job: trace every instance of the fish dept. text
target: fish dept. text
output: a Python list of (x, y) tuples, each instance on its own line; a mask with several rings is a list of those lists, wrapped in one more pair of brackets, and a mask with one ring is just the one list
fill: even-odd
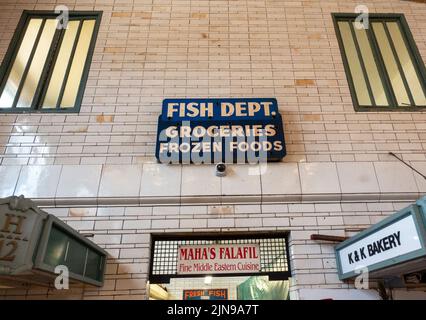
[(233, 116), (240, 117), (251, 117), (259, 114), (267, 117), (276, 115), (276, 111), (271, 110), (272, 102), (268, 101), (262, 102), (250, 102), (240, 101), (238, 102), (220, 102), (216, 104), (213, 102), (169, 102), (167, 105), (167, 118), (171, 119), (176, 115), (180, 118), (191, 117), (189, 118), (202, 117), (213, 118), (216, 114), (222, 117), (229, 117)]

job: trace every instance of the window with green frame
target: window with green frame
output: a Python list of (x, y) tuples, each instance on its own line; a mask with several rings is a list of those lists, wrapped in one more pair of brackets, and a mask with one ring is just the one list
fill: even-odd
[(24, 11), (1, 67), (0, 74), (0, 112), (79, 112), (81, 103), (101, 18), (101, 12), (69, 12), (69, 20), (65, 22), (58, 18), (58, 14), (50, 11)]
[(359, 24), (355, 22), (357, 14), (333, 14), (334, 24), (354, 105), (357, 111), (367, 111), (414, 110), (426, 107), (426, 74), (424, 65), (409, 29), (407, 22), (402, 14), (369, 14), (368, 24), (360, 29), (358, 25), (363, 25), (363, 21)]

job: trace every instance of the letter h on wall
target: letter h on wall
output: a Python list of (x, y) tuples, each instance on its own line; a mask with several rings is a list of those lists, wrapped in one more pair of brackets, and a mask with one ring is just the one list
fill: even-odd
[[(6, 218), (3, 228), (0, 231), (3, 232), (9, 233), (20, 234), (22, 233), (21, 228), (22, 228), (23, 220), (27, 218), (26, 217), (12, 214), (5, 214)], [(11, 226), (15, 226), (15, 230), (13, 231), (11, 230)]]

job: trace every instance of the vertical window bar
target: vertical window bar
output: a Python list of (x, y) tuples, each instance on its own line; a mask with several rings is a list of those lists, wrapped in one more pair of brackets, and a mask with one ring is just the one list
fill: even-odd
[(341, 20), (337, 22), (338, 29), (338, 35), (342, 45), (342, 58), (344, 62), (346, 73), (351, 90), (351, 94), (353, 98), (359, 106), (371, 106), (372, 102), (368, 94), (367, 86), (363, 75), (361, 66), (355, 46), (351, 32), (350, 25), (349, 27), (350, 22), (347, 20)]
[(369, 27), (366, 31), (373, 53), (379, 72), (385, 91), (387, 98), (388, 98), (389, 106), (396, 106), (398, 105), (396, 97), (392, 89), (392, 86), (386, 70), (384, 62), (380, 53), (380, 50), (377, 43), (377, 40), (373, 31), (372, 30), (372, 26), (370, 21)]
[(88, 259), (89, 250), (90, 249), (86, 248), (86, 252), (85, 257), (84, 267), (82, 275), (85, 276), (86, 276), (86, 274)]
[(42, 34), (36, 47), (36, 50), (34, 55), (29, 69), (16, 107), (19, 108), (30, 109), (34, 100), (36, 90), (40, 83), (43, 70), (48, 60), (48, 54), (53, 42), (54, 37), (56, 33), (57, 20), (49, 18), (46, 19)]
[[(6, 71), (3, 78), (1, 79), (0, 80), (1, 81), (0, 86), (0, 99), (3, 94), (3, 92), (6, 87), (6, 85), (10, 76), (10, 73), (12, 70), (20, 49), (21, 49), (22, 43), (25, 38), (26, 34), (27, 33), (29, 28), (30, 22), (33, 18), (29, 18), (25, 21), (23, 30), (17, 42), (17, 44), (13, 54), (10, 60), (10, 62), (9, 66), (6, 66), (6, 64), (1, 64), (0, 67), (0, 71), (1, 73), (4, 69)], [(38, 33), (40, 30), (39, 28)], [(22, 82), (22, 77), (21, 80)]]
[(356, 36), (353, 24), (354, 20), (351, 20), (347, 22), (349, 22), (349, 26), (351, 31), (351, 33), (355, 46), (358, 57), (362, 70), (368, 92), (372, 105), (372, 106), (376, 106), (375, 98), (374, 97), (368, 77), (364, 62), (359, 45), (358, 40)]
[(424, 62), (417, 47), (414, 39), (411, 33), (410, 29), (404, 16), (402, 15), (398, 21), (399, 28), (400, 28), (403, 39), (406, 44), (408, 50), (411, 57), (420, 81), (424, 90), (424, 94), (426, 95), (426, 70)]
[(69, 248), (70, 243), (69, 238), (67, 242), (66, 251), (64, 257), (64, 262), (67, 261)]
[(89, 50), (92, 43), (92, 37), (95, 26), (95, 19), (88, 19), (84, 21), (78, 42), (76, 51), (73, 59), (64, 94), (60, 105), (61, 109), (64, 108), (73, 108), (77, 100), (78, 94), (81, 87), (81, 82), (83, 75), (85, 72), (85, 67), (88, 63), (89, 57), (88, 58)]
[(36, 39), (29, 58), (25, 67), (25, 69), (22, 76), (21, 81), (19, 85), (12, 105), (12, 109), (15, 109), (16, 105), (18, 101), (23, 87), (30, 67), (41, 36), (45, 25), (46, 19), (43, 19), (42, 23), (38, 32), (37, 37)]
[[(416, 75), (421, 88), (423, 91), (423, 95), (426, 96), (426, 84), (420, 71), (420, 67), (414, 56), (412, 47), (409, 42), (408, 44), (408, 39), (404, 29), (400, 21), (395, 21), (396, 24), (400, 34), (402, 41), (405, 46), (406, 50), (411, 61), (412, 66)], [(414, 95), (413, 96), (413, 100), (415, 100)], [(411, 92), (411, 88), (410, 86), (410, 90)]]
[(71, 54), (68, 63), (67, 67), (63, 81), (58, 99), (56, 106), (56, 110), (59, 110), (64, 93), (64, 92), (69, 75), (72, 64), (72, 62), (74, 58), (78, 42), (81, 32), (84, 20), (82, 19), (79, 24), (77, 33), (74, 42)]
[(49, 49), (46, 60), (40, 79), (39, 83), (35, 92), (33, 102), (30, 109), (38, 110), (40, 106), (40, 100), (41, 96), (43, 96), (42, 92), (44, 92), (46, 87), (47, 79), (49, 79), (56, 59), (57, 53), (58, 42), (60, 41), (63, 31), (63, 29), (57, 29), (53, 38), (51, 47)]
[(389, 105), (389, 101), (387, 97), (385, 87), (384, 87), (382, 78), (380, 74), (379, 69), (377, 65), (377, 60), (372, 49), (370, 41), (368, 37), (367, 30), (363, 28), (359, 29), (354, 27), (355, 34), (358, 42), (361, 54), (363, 58), (366, 71), (376, 106), (384, 107)]
[(49, 51), (47, 52), (45, 61), (43, 65), (43, 68), (40, 75), (40, 78), (36, 86), (30, 107), (33, 111), (38, 109), (38, 104), (40, 96), (40, 92), (42, 91), (45, 86), (46, 82), (46, 78), (48, 75), (49, 69), (52, 62), (52, 57), (54, 54), (61, 31), (57, 29), (57, 22), (55, 18), (56, 23), (55, 26), (55, 32), (53, 36), (51, 44), (49, 48)]
[(384, 21), (383, 25), (385, 32), (387, 38), (392, 51), (393, 55), (398, 67), (399, 72), (401, 76), (406, 91), (409, 99), (410, 101), (411, 106), (415, 106), (414, 100), (411, 93), (409, 86), (402, 67), (398, 56), (392, 39), (390, 34), (386, 23)]
[[(67, 48), (70, 47), (69, 52), (70, 57), (74, 43), (74, 37), (77, 35), (78, 27), (80, 20), (70, 20), (68, 23), (68, 28), (65, 30), (61, 30), (61, 34), (56, 47), (55, 55), (52, 61), (52, 65), (47, 79), (46, 80), (44, 90), (40, 98), (39, 108), (46, 110), (56, 110), (57, 99), (58, 99), (68, 64), (67, 64), (69, 57), (67, 59)], [(75, 34), (73, 34), (74, 25), (78, 25), (75, 29)], [(53, 106), (53, 99), (56, 98)], [(50, 82), (54, 80), (54, 83)]]
[(407, 93), (405, 90), (404, 84), (396, 61), (394, 56), (389, 42), (385, 32), (384, 26), (382, 21), (376, 21), (371, 23), (373, 31), (379, 50), (381, 58), (385, 66), (386, 70), (386, 74), (389, 79), (393, 93), (396, 99), (396, 104), (392, 107), (398, 107), (402, 105), (409, 105), (410, 101)]

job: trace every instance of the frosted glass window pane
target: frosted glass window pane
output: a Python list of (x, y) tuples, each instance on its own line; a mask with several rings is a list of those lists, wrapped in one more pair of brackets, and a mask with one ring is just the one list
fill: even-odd
[(350, 28), (349, 22), (345, 22), (342, 21), (338, 23), (344, 48), (345, 53), (348, 63), (351, 75), (355, 89), (357, 98), (359, 105), (364, 106), (371, 106), (372, 104), (371, 100), (369, 96), (367, 87), (360, 62), (357, 53), (353, 37)]
[(17, 105), (18, 108), (30, 108), (33, 100), (35, 92), (39, 83), (42, 72), (45, 65), (46, 60), (54, 35), (56, 31), (57, 19), (47, 19), (43, 28), (43, 30), (40, 38), (32, 61), (23, 86)]
[(388, 22), (387, 25), (390, 34), (402, 68), (411, 92), (415, 105), (420, 106), (426, 106), (426, 99), (425, 94), (415, 69), (414, 65), (404, 41), (397, 22)]
[(40, 29), (42, 23), (42, 19), (31, 19), (28, 24), (28, 26), (15, 59), (12, 66), (11, 71), (6, 82), (5, 86), (0, 98), (0, 108), (11, 108), (14, 100), (25, 69), (36, 39)]
[(374, 33), (376, 37), (381, 54), (394, 92), (399, 106), (410, 106), (410, 101), (408, 96), (400, 73), (398, 69), (397, 63), (393, 54), (390, 44), (386, 35), (384, 27), (382, 23), (375, 22), (377, 23), (372, 23)]
[(372, 49), (367, 36), (366, 30), (362, 29), (358, 29), (354, 27), (356, 36), (363, 60), (369, 81), (376, 105), (381, 106), (389, 106), (384, 87), (381, 79), (379, 73), (373, 54)]
[(85, 20), (83, 24), (73, 60), (61, 103), (61, 108), (73, 108), (75, 104), (84, 68), (86, 62), (91, 40), (95, 25), (95, 20)]
[(60, 92), (64, 79), (67, 68), (70, 58), (72, 50), (75, 40), (80, 22), (78, 21), (70, 21), (64, 35), (61, 45), (53, 71), (46, 94), (41, 108), (56, 108)]

